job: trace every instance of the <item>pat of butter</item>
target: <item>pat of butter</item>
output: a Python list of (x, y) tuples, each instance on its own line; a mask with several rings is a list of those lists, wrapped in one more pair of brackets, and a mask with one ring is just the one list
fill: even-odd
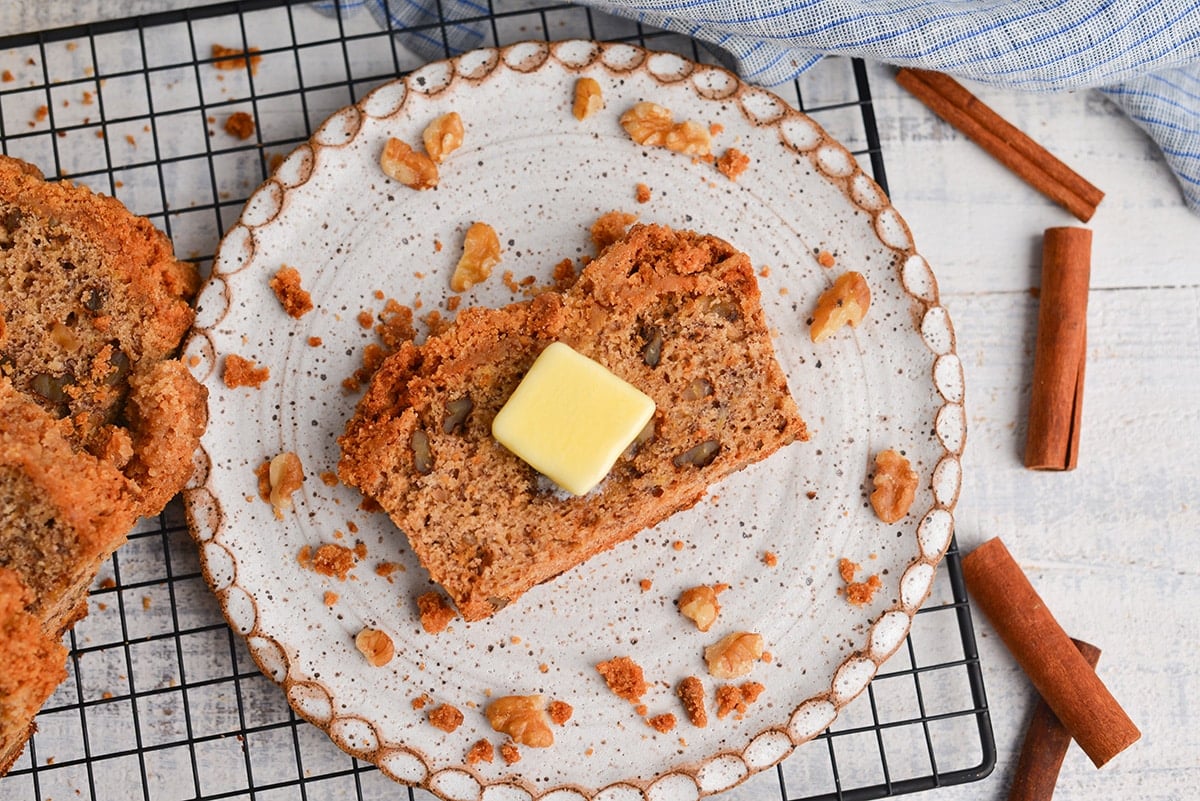
[(548, 346), (538, 357), (493, 421), (492, 434), (498, 441), (528, 464), (574, 495), (585, 495), (606, 476), (620, 455), (634, 440), (653, 416), (655, 404), (652, 399), (593, 360), (578, 353), (565, 344), (556, 342)]

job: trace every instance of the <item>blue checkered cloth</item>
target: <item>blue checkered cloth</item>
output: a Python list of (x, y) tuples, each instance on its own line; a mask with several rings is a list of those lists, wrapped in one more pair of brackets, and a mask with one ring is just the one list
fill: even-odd
[[(839, 54), (938, 71), (992, 85), (1038, 91), (1098, 88), (1156, 141), (1178, 179), (1187, 205), (1200, 214), (1200, 0), (790, 0), (583, 0), (586, 5), (651, 26), (686, 34), (726, 52), (746, 81), (769, 86), (790, 81), (826, 54)], [(407, 45), (430, 58), (485, 45), (491, 34), (488, 5), (467, 0), (340, 0), (341, 10), (366, 7), (384, 23), (406, 31)], [(337, 0), (323, 0), (316, 5), (332, 12)]]

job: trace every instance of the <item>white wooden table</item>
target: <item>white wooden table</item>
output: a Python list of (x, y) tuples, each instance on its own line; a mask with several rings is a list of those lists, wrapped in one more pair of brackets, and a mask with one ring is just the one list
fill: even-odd
[[(967, 375), (969, 432), (956, 534), (964, 551), (995, 535), (1002, 537), (1068, 632), (1103, 648), (1099, 673), (1144, 733), (1141, 741), (1100, 771), (1074, 745), (1068, 754), (1055, 798), (1066, 801), (1103, 798), (1159, 801), (1196, 797), (1200, 781), (1200, 502), (1200, 217), (1185, 210), (1176, 185), (1153, 144), (1097, 92), (1034, 96), (973, 86), (984, 100), (1108, 193), (1091, 223), (1094, 239), (1088, 358), (1079, 467), (1072, 473), (1036, 473), (1021, 466), (1038, 302), (1030, 291), (1039, 284), (1041, 233), (1049, 226), (1078, 224), (941, 122), (893, 82), (888, 67), (872, 66), (872, 88), (892, 197), (938, 277), (943, 301), (952, 314)], [(1005, 799), (1034, 692), (986, 622), (976, 618), (986, 686), (999, 753), (995, 772), (983, 782), (931, 791), (920, 797), (944, 801)], [(11, 33), (200, 4), (192, 0), (75, 0), (64, 2), (0, 3), (0, 32)]]

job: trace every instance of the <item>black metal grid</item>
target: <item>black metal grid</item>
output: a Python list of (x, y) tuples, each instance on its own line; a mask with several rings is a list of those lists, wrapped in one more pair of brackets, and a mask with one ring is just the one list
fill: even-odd
[[(435, 55), (448, 55), (454, 30), (482, 35), (481, 45), (501, 45), (522, 39), (582, 37), (629, 41), (711, 62), (718, 58), (694, 41), (566, 4), (490, 0), (485, 12), (448, 20), (442, 11), (404, 27), (362, 11), (320, 13), (301, 0), (249, 0), (0, 39), (0, 149), (117, 197), (172, 235), (178, 253), (207, 269), (221, 234), (277, 159), (305, 140), (326, 115)], [(396, 787), (372, 766), (339, 752), (320, 731), (295, 717), (277, 688), (258, 672), (204, 584), (178, 499), (159, 517), (142, 521), (93, 586), (89, 616), (69, 634), (69, 676), (38, 717), (39, 731), (0, 786), (0, 798), (169, 801), (249, 798), (255, 801), (395, 798)], [(733, 797), (860, 801), (974, 781), (991, 773), (995, 748), (956, 544), (905, 644), (832, 728), (779, 765), (727, 794)], [(830, 58), (778, 92), (842, 140), (886, 191), (886, 179), (866, 67), (861, 61)], [(212, 43), (239, 49), (258, 47), (259, 70), (214, 70)], [(247, 111), (255, 121), (255, 135), (244, 142), (224, 132), (223, 121), (235, 111)]]

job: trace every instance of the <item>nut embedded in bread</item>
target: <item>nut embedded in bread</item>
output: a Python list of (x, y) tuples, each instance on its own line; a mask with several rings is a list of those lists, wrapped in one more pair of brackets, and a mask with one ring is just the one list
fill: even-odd
[[(419, 346), (405, 344), (381, 366), (341, 438), (340, 478), (379, 503), (404, 532), (424, 567), (444, 587), (468, 622), (485, 618), (518, 598), (523, 592), (698, 501), (711, 484), (807, 434), (773, 352), (750, 259), (718, 238), (649, 225), (639, 226), (591, 263), (571, 288), (499, 309), (464, 309), (451, 329)], [(657, 405), (656, 417), (598, 488), (584, 497), (565, 498), (543, 477), (491, 438), (490, 423), (541, 350), (555, 341), (562, 341), (649, 395)], [(453, 412), (470, 398), (470, 411), (463, 420)]]

